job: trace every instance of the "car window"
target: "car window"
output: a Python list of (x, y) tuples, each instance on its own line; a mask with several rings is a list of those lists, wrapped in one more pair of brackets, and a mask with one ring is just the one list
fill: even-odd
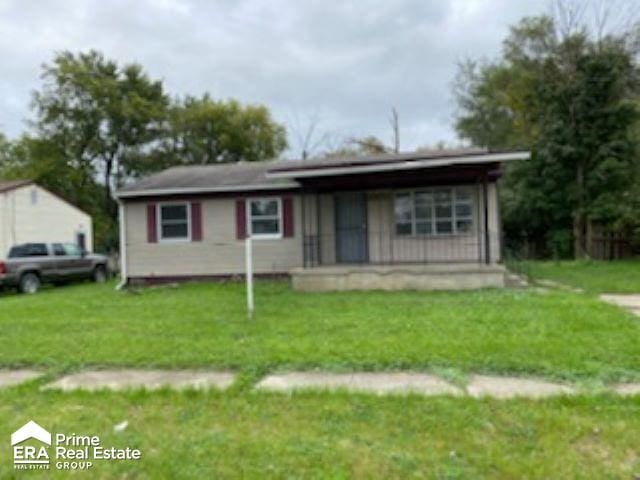
[(67, 255), (66, 251), (61, 243), (55, 243), (51, 246), (53, 247), (53, 252), (55, 256), (63, 256)]
[(48, 256), (48, 250), (46, 244), (42, 243), (33, 243), (31, 244), (26, 244), (26, 256)]
[(25, 246), (20, 245), (22, 246), (15, 246), (10, 249), (8, 256), (8, 258), (18, 258), (26, 256), (26, 250)]
[(25, 244), (13, 246), (10, 250), (8, 256), (10, 258), (16, 258), (38, 256), (48, 256), (49, 252), (46, 243), (28, 243), (30, 244)]
[(66, 253), (66, 255), (73, 256), (80, 256), (81, 254), (81, 250), (77, 245), (70, 243), (65, 243), (63, 246)]

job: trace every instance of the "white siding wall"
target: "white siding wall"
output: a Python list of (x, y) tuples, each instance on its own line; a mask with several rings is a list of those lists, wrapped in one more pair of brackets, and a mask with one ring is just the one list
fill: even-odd
[(90, 216), (44, 189), (36, 185), (28, 185), (0, 194), (0, 257), (4, 257), (12, 245), (27, 242), (76, 242), (77, 234), (81, 232), (85, 234), (87, 250), (93, 250), (93, 240), (92, 221)]
[[(147, 202), (130, 202), (125, 204), (127, 256), (127, 277), (196, 276), (238, 274), (243, 274), (245, 265), (244, 248), (244, 241), (236, 239), (235, 198), (202, 199), (202, 242), (151, 243), (147, 242)], [(302, 266), (301, 217), (299, 199), (295, 198), (293, 207), (294, 221), (294, 236), (287, 238), (254, 240), (254, 272), (259, 273), (287, 273), (291, 268)]]

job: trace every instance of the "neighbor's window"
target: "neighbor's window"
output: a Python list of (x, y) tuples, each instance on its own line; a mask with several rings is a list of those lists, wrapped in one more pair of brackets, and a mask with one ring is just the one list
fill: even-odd
[(467, 187), (456, 187), (454, 188), (436, 188), (404, 192), (396, 194), (394, 203), (396, 235), (418, 235), (467, 233), (471, 230), (473, 222), (471, 190)]
[(262, 198), (258, 199), (248, 199), (248, 222), (249, 232), (252, 237), (273, 238), (279, 238), (282, 233), (282, 208), (280, 198)]
[(163, 204), (159, 205), (158, 213), (159, 239), (162, 241), (170, 241), (189, 240), (190, 231), (189, 218), (189, 207), (188, 203), (182, 203), (178, 204)]

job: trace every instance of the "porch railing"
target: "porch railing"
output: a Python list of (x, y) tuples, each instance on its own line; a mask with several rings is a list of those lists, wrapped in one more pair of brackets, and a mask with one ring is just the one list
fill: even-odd
[(468, 233), (450, 234), (436, 234), (399, 235), (394, 231), (375, 231), (359, 229), (339, 230), (326, 234), (305, 234), (303, 244), (304, 268), (345, 264), (382, 265), (407, 264), (479, 263), (490, 263), (500, 261), (500, 236), (495, 232), (487, 232), (476, 229)]

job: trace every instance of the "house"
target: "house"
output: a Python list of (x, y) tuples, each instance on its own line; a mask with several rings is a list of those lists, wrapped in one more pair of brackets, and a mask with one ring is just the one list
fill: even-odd
[(528, 151), (496, 152), (469, 149), (458, 150), (305, 161), (286, 161), (174, 167), (143, 179), (116, 192), (120, 205), (122, 270), (128, 282), (159, 282), (189, 279), (221, 278), (242, 275), (245, 270), (244, 237), (252, 236), (254, 272), (259, 275), (290, 275), (296, 288), (308, 290), (357, 289), (379, 288), (388, 289), (475, 288), (504, 285), (504, 270), (501, 264), (501, 239), (497, 184), (503, 162), (529, 159)]
[(18, 180), (16, 181), (0, 181), (0, 258), (5, 257), (12, 245), (30, 242), (68, 242), (75, 243), (91, 251), (93, 246), (92, 225), (92, 220), (90, 216), (75, 206), (29, 180)]

